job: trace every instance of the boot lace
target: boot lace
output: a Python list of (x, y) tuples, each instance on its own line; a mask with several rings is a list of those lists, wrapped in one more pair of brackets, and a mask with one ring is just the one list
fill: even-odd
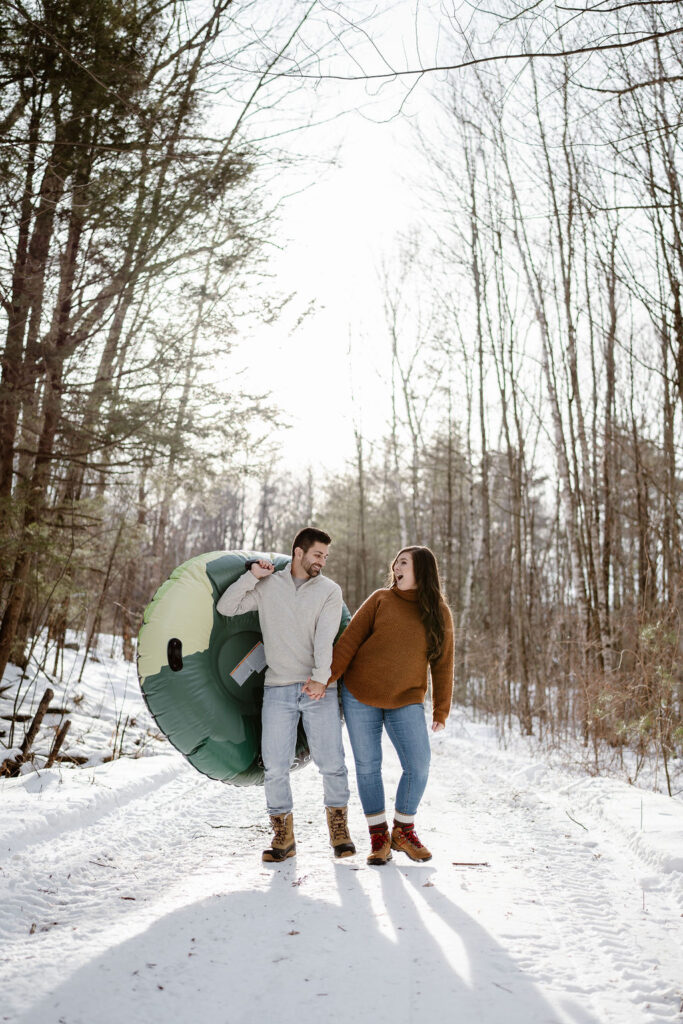
[(374, 832), (370, 833), (372, 854), (381, 850), (382, 848), (390, 840), (388, 829), (386, 831)]
[(335, 810), (330, 813), (329, 825), (332, 840), (346, 841), (349, 837), (346, 820), (343, 811), (339, 810)]
[(402, 835), (410, 844), (419, 849), (423, 848), (423, 845), (417, 836), (413, 828), (406, 829), (402, 827), (400, 829)]
[(286, 838), (287, 828), (286, 818), (275, 819), (273, 823), (274, 835), (273, 842), (283, 846)]

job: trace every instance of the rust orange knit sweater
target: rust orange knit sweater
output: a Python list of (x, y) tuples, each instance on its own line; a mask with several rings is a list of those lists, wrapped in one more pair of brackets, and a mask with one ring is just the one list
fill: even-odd
[(363, 603), (334, 647), (330, 681), (335, 681), (344, 673), (344, 684), (357, 699), (369, 705), (388, 709), (424, 702), (428, 686), (428, 667), (431, 667), (433, 712), (433, 720), (444, 724), (450, 710), (453, 682), (453, 627), (451, 613), (444, 601), (442, 606), (445, 628), (443, 650), (439, 660), (429, 666), (427, 656), (427, 638), (419, 613), (416, 590), (401, 591), (394, 587), (376, 591)]

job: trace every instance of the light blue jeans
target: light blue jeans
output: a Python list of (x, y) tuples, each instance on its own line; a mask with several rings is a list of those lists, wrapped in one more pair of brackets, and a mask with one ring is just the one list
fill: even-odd
[(321, 700), (313, 700), (303, 693), (303, 682), (281, 686), (266, 686), (264, 690), (261, 751), (265, 769), (265, 789), (267, 809), (270, 815), (289, 813), (294, 808), (289, 773), (295, 754), (298, 723), (301, 715), (312, 759), (322, 775), (324, 803), (326, 807), (346, 807), (349, 799), (348, 775), (345, 763), (337, 691), (334, 687), (328, 689)]
[(386, 810), (382, 773), (382, 733), (384, 727), (397, 753), (403, 770), (396, 794), (395, 811), (414, 818), (428, 781), (431, 752), (424, 708), (423, 704), (413, 704), (394, 709), (385, 709), (363, 704), (343, 686), (342, 697), (344, 713), (355, 761), (358, 789), (365, 816), (377, 815)]

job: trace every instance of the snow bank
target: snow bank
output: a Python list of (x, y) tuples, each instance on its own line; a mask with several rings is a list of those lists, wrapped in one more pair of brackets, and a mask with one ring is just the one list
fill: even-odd
[(152, 791), (177, 774), (183, 763), (180, 755), (173, 751), (142, 759), (121, 759), (89, 768), (74, 769), (54, 768), (36, 771), (15, 779), (0, 780), (0, 803), (3, 809), (0, 824), (0, 852), (11, 855), (27, 845), (53, 838), (80, 825), (86, 827), (108, 812)]
[(604, 778), (591, 778), (574, 782), (560, 790), (561, 795), (569, 797), (576, 806), (584, 807), (592, 814), (605, 820), (626, 840), (632, 850), (646, 863), (658, 872), (683, 872), (683, 804), (677, 799), (635, 788), (619, 780)]
[(681, 891), (683, 895), (683, 800), (635, 786), (620, 778), (587, 776), (579, 767), (547, 763), (538, 760), (539, 754), (524, 737), (514, 737), (506, 749), (498, 747), (495, 729), (490, 724), (470, 722), (463, 710), (455, 709), (445, 742), (453, 744), (468, 744), (475, 750), (487, 749), (487, 755), (509, 766), (509, 780), (525, 790), (534, 789), (540, 793), (545, 792), (549, 801), (557, 801), (569, 818), (585, 828), (594, 820), (601, 819), (622, 838), (645, 865), (657, 872), (681, 873)]

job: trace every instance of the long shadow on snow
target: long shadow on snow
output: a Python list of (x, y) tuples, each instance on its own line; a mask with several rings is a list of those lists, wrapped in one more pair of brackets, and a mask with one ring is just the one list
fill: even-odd
[(338, 902), (314, 896), (315, 878), (299, 884), (292, 862), (274, 869), (268, 890), (220, 893), (173, 912), (79, 968), (20, 1018), (19, 1024), (118, 1024), (129, 1019), (151, 1024), (251, 1024), (265, 1019), (280, 1024), (317, 1024), (321, 1021), (376, 1024), (423, 1024), (431, 1019), (476, 1024), (599, 1024), (577, 1006), (566, 1005), (560, 1017), (504, 949), (477, 922), (441, 894), (436, 886), (425, 887), (431, 869), (414, 867), (402, 872), (395, 863), (379, 869), (335, 865)]
[(385, 904), (392, 912), (399, 945), (406, 944), (405, 962), (411, 965), (413, 977), (413, 1015), (407, 1019), (416, 1021), (442, 1017), (468, 1024), (583, 1024), (601, 1024), (592, 1007), (588, 1008), (567, 995), (560, 997), (551, 1006), (538, 986), (502, 945), (474, 918), (445, 895), (437, 885), (429, 884), (434, 868), (411, 865), (407, 868), (383, 873), (381, 877)]

